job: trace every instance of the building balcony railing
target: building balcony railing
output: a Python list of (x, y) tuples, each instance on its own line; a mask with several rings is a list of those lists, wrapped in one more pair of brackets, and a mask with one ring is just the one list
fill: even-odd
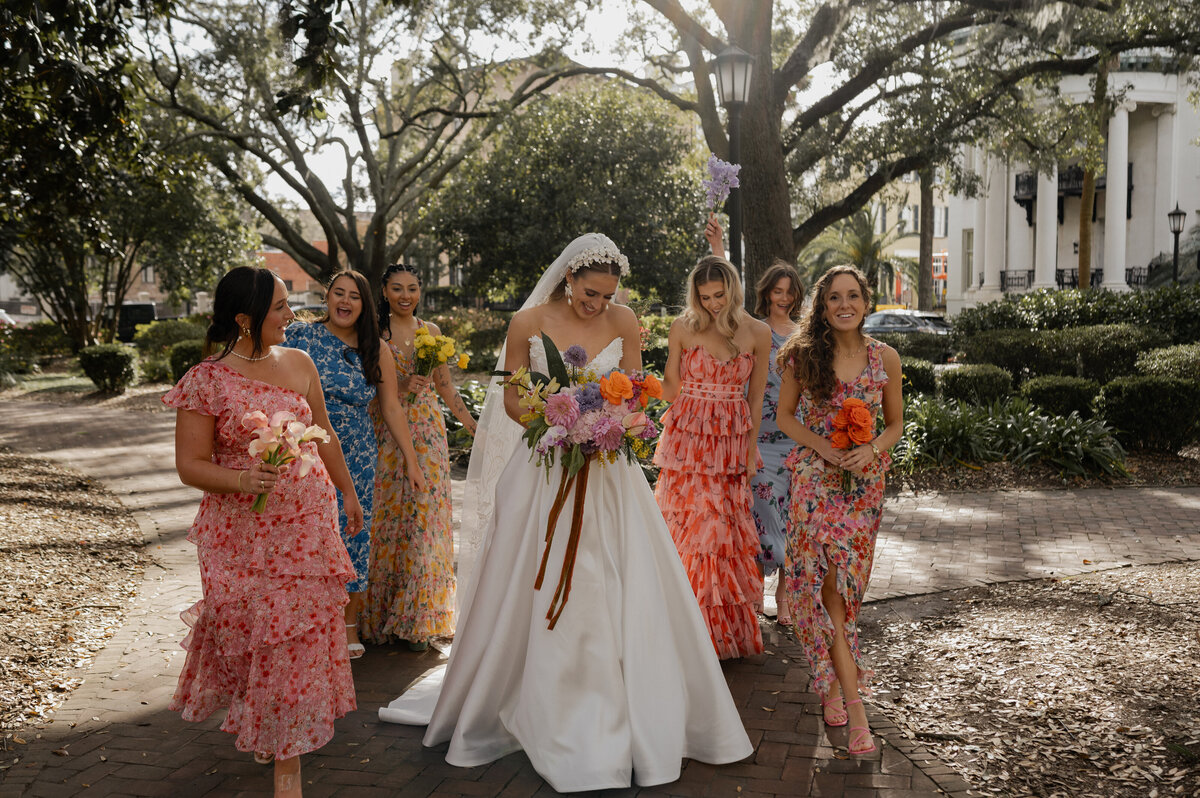
[(1006, 293), (1022, 291), (1028, 290), (1033, 283), (1035, 274), (1034, 270), (1010, 270), (1000, 272), (1000, 286), (1002, 291)]
[[(1079, 288), (1079, 271), (1077, 267), (1070, 269), (1057, 269), (1055, 278), (1058, 288)], [(1090, 287), (1097, 287), (1102, 283), (1103, 277), (1103, 268), (1098, 268), (1091, 270), (1089, 283)]]

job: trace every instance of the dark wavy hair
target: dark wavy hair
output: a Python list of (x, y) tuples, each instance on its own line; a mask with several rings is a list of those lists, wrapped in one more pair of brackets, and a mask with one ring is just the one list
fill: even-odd
[(263, 267), (241, 266), (228, 271), (219, 281), (215, 291), (212, 318), (206, 334), (206, 352), (211, 353), (220, 349), (219, 357), (225, 357), (237, 342), (241, 332), (236, 321), (236, 315), (243, 314), (250, 316), (249, 335), (253, 343), (252, 357), (257, 356), (264, 348), (262, 344), (262, 326), (270, 309), (278, 277), (275, 273)]
[(381, 288), (378, 303), (377, 323), (381, 334), (384, 339), (390, 340), (391, 336), (390, 327), (390, 316), (391, 310), (386, 295), (386, 287), (389, 280), (393, 275), (400, 273), (408, 273), (414, 276), (417, 280), (419, 288), (421, 284), (420, 275), (414, 266), (401, 262), (397, 262), (387, 267), (381, 278)]
[(770, 294), (780, 280), (786, 277), (791, 280), (791, 292), (793, 299), (788, 311), (789, 317), (794, 321), (799, 320), (803, 308), (804, 287), (797, 270), (790, 264), (780, 259), (776, 259), (770, 267), (765, 271), (756, 284), (756, 298), (755, 315), (765, 319), (770, 313)]
[[(380, 365), (380, 332), (376, 316), (370, 312), (371, 291), (368, 279), (358, 271), (347, 269), (334, 274), (326, 285), (326, 299), (335, 281), (344, 276), (351, 278), (362, 301), (362, 309), (355, 324), (355, 330), (358, 343), (357, 348), (345, 347), (341, 355), (347, 363), (353, 365), (350, 355), (351, 351), (357, 351), (364, 376), (368, 384), (379, 384), (383, 380)], [(325, 312), (317, 323), (329, 322), (330, 318), (327, 304)]]
[[(871, 308), (871, 294), (866, 278), (860, 270), (851, 265), (834, 266), (824, 273), (812, 287), (813, 301), (796, 329), (780, 349), (776, 361), (781, 372), (791, 370), (802, 390), (807, 391), (816, 402), (823, 403), (831, 399), (836, 389), (836, 378), (833, 366), (833, 341), (832, 332), (825, 317), (827, 301), (833, 279), (844, 274), (852, 275), (858, 283), (867, 308)], [(860, 335), (866, 314), (860, 321), (858, 329)]]

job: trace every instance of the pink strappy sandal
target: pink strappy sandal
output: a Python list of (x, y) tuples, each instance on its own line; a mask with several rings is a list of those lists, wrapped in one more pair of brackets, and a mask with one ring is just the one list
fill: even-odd
[(843, 697), (840, 693), (832, 698), (822, 698), (823, 716), (824, 722), (831, 727), (838, 727), (845, 726), (848, 722), (848, 714), (842, 704)]
[[(849, 730), (848, 753), (852, 755), (863, 755), (871, 753), (877, 749), (868, 726), (852, 726)], [(861, 704), (861, 699), (855, 699), (847, 702), (847, 705), (856, 703)]]

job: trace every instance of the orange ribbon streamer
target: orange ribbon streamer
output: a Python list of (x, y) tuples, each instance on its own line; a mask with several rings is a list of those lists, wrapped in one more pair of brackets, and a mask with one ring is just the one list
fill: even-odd
[(559, 487), (549, 515), (543, 555), (535, 583), (535, 589), (541, 589), (556, 526), (571, 488), (579, 479), (574, 501), (569, 539), (557, 587), (546, 616), (549, 629), (554, 629), (569, 596), (581, 529), (589, 469), (592, 457), (588, 456), (577, 474), (569, 476), (568, 469), (563, 468)]

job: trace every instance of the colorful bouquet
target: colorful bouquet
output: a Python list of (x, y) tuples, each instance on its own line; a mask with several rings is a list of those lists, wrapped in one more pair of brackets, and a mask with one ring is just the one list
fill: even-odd
[(709, 179), (703, 180), (702, 184), (706, 191), (707, 206), (710, 213), (718, 205), (722, 203), (727, 199), (731, 189), (740, 186), (738, 175), (741, 166), (724, 161), (711, 154), (707, 164)]
[[(864, 401), (855, 397), (849, 397), (844, 400), (832, 422), (834, 430), (830, 439), (834, 448), (848, 450), (854, 446), (869, 444), (874, 438), (876, 420)], [(850, 493), (853, 486), (851, 473), (843, 468), (842, 475), (842, 491), (844, 495)]]
[[(307, 475), (316, 461), (316, 456), (302, 449), (301, 444), (311, 441), (328, 442), (329, 434), (319, 425), (307, 425), (297, 420), (293, 413), (280, 410), (269, 418), (261, 411), (252, 411), (245, 414), (241, 421), (243, 428), (252, 429), (255, 437), (248, 447), (251, 457), (260, 457), (270, 465), (283, 466), (298, 460), (300, 464), (298, 474), (302, 477)], [(253, 512), (260, 513), (265, 509), (268, 494), (264, 493), (257, 496), (252, 506)]]
[[(457, 355), (457, 364), (460, 369), (465, 369), (469, 362), (469, 356), (464, 352), (459, 352), (457, 343), (453, 338), (443, 335), (434, 336), (426, 326), (421, 326), (415, 332), (414, 365), (414, 373), (426, 377), (430, 376), (433, 370), (439, 366), (448, 362)], [(416, 391), (411, 391), (406, 399), (409, 404), (416, 399)]]
[(583, 348), (575, 344), (561, 354), (549, 336), (542, 334), (549, 374), (545, 375), (522, 368), (507, 376), (505, 383), (517, 388), (520, 406), (526, 410), (520, 420), (527, 426), (523, 436), (538, 464), (545, 468), (548, 476), (556, 461), (561, 465), (560, 484), (548, 520), (545, 550), (534, 589), (541, 587), (555, 527), (572, 486), (577, 483), (570, 536), (561, 576), (547, 616), (552, 630), (567, 600), (581, 526), (588, 471), (593, 460), (611, 464), (624, 455), (631, 463), (650, 456), (659, 431), (645, 411), (652, 402), (662, 398), (662, 385), (652, 373), (638, 372), (627, 375), (618, 368), (603, 374), (587, 368), (588, 357)]

